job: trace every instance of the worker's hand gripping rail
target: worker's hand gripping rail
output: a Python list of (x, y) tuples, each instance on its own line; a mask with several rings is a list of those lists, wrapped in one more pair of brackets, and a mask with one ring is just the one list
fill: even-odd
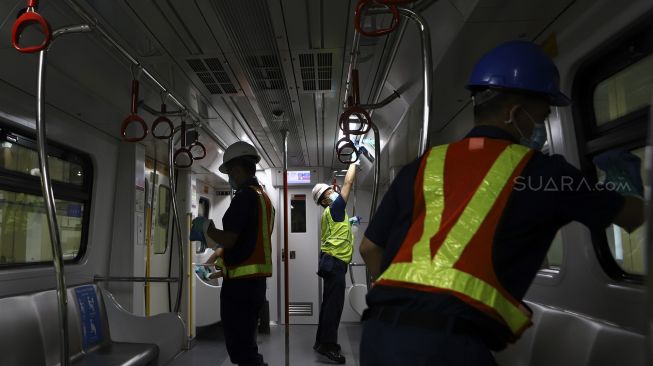
[[(13, 25), (11, 38), (12, 46), (17, 50), (24, 53), (33, 53), (42, 51), (46, 49), (52, 40), (51, 29), (47, 20), (36, 11), (37, 5), (37, 0), (27, 0), (27, 6), (24, 13), (20, 15)], [(42, 29), (43, 37), (39, 45), (22, 47), (19, 43), (20, 37), (25, 29), (31, 25), (37, 25)]]
[(346, 111), (342, 113), (339, 119), (339, 128), (344, 132), (344, 136), (336, 143), (336, 149), (338, 160), (344, 164), (349, 164), (357, 162), (359, 158), (359, 150), (350, 137), (350, 135), (363, 135), (370, 131), (373, 124), (367, 111), (360, 106), (359, 82), (358, 75), (358, 70), (354, 69), (352, 72), (352, 95), (349, 99), (350, 106)]

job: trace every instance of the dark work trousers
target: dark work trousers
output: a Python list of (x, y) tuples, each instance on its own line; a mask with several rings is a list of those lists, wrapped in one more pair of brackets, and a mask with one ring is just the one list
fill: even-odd
[(316, 337), (316, 343), (334, 347), (337, 343), (338, 328), (342, 313), (344, 304), (346, 282), (345, 277), (348, 266), (345, 262), (327, 254), (321, 253), (318, 274), (323, 280), (323, 296), (320, 310), (319, 321)]
[(259, 311), (265, 302), (266, 280), (263, 276), (258, 278), (232, 279), (224, 279), (220, 296), (220, 313), (224, 331), (226, 346), (231, 362), (240, 366), (261, 365), (264, 359), (258, 352), (256, 340), (256, 335)]
[(448, 329), (429, 329), (425, 327), (407, 326), (402, 326), (375, 319), (364, 320), (360, 348), (361, 366), (401, 366), (405, 365), (418, 366), (496, 366), (493, 356), (487, 346), (477, 337), (464, 334), (454, 334)]

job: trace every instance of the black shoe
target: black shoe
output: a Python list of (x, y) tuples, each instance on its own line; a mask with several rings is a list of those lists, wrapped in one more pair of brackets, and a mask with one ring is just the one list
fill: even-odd
[[(319, 345), (321, 344), (316, 342), (313, 346), (313, 350), (317, 351), (317, 349), (321, 346)], [(335, 346), (339, 352), (341, 350), (341, 346), (338, 344), (335, 345)]]
[(330, 360), (338, 364), (345, 364), (346, 360), (345, 358), (340, 352), (339, 346), (337, 347), (327, 347), (324, 345), (320, 345), (316, 350), (318, 353), (326, 357)]

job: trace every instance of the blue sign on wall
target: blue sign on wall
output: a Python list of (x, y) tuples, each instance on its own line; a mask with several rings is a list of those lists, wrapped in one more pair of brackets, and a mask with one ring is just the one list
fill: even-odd
[(102, 338), (102, 328), (100, 311), (99, 307), (100, 307), (94, 287), (90, 285), (76, 288), (75, 290), (80, 314), (80, 320), (82, 331), (83, 347), (86, 351), (90, 347), (99, 344)]
[(67, 209), (67, 216), (72, 217), (82, 217), (82, 205), (80, 204), (68, 204)]

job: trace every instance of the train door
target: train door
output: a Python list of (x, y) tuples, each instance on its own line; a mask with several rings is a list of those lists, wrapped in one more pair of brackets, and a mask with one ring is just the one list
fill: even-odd
[[(300, 187), (288, 189), (289, 219), (288, 231), (289, 239), (289, 281), (290, 293), (289, 308), (291, 324), (317, 324), (319, 317), (320, 293), (319, 289), (320, 283), (319, 278), (316, 274), (317, 270), (319, 251), (319, 231), (318, 224), (321, 211), (318, 206), (314, 204), (311, 198), (311, 187)], [(283, 214), (282, 210), (279, 214)]]
[[(172, 234), (172, 209), (171, 205), (172, 195), (165, 167), (158, 163), (158, 167), (150, 171), (147, 176), (148, 182), (148, 190), (146, 220), (147, 229), (146, 242), (147, 246), (146, 265), (146, 277), (169, 277), (171, 265), (170, 251)], [(171, 289), (169, 283), (151, 282), (145, 286), (146, 296), (146, 315), (154, 315), (172, 311), (172, 307), (170, 293)]]

